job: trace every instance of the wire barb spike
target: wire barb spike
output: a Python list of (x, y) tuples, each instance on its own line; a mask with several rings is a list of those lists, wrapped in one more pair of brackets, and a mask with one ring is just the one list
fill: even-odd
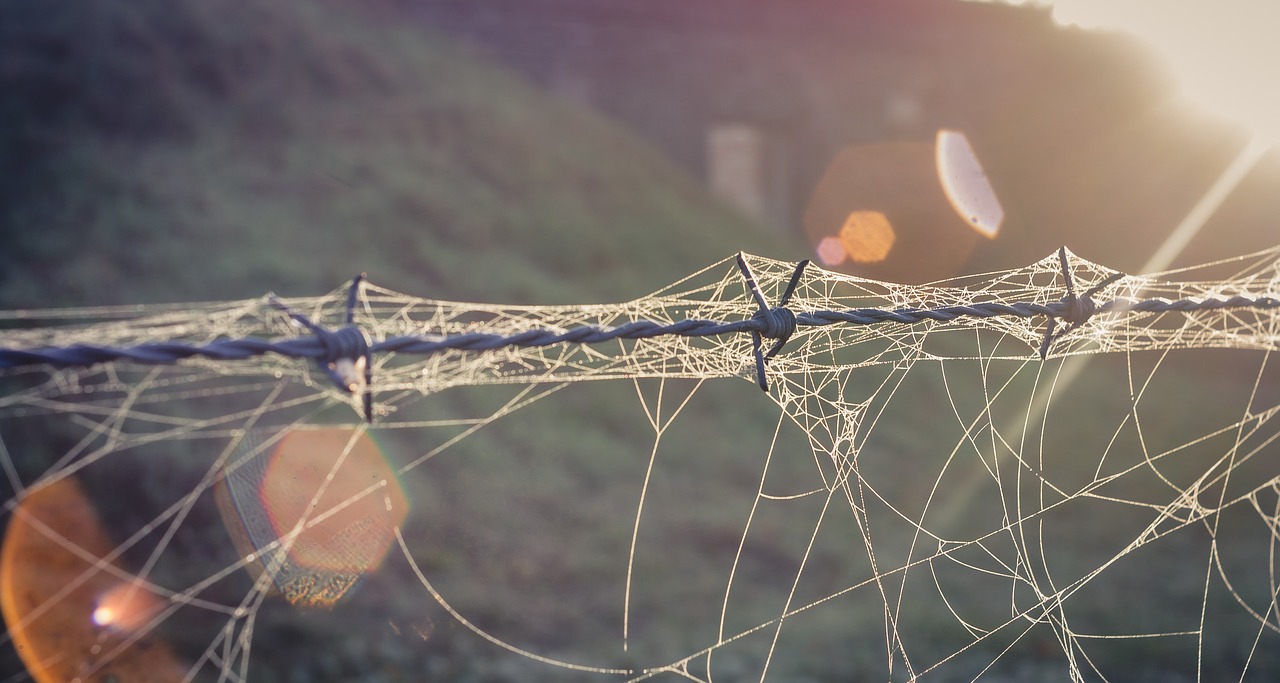
[(359, 291), (367, 275), (361, 273), (352, 280), (348, 289), (346, 310), (344, 315), (345, 325), (337, 330), (330, 330), (315, 323), (305, 315), (294, 310), (273, 294), (267, 296), (271, 305), (311, 331), (323, 350), (315, 359), (317, 365), (336, 386), (347, 394), (360, 395), (365, 421), (373, 423), (372, 386), (373, 346), (366, 332), (355, 324), (355, 310), (358, 304)]
[[(737, 254), (737, 263), (747, 285), (748, 290), (759, 307), (757, 312), (750, 319), (759, 325), (751, 330), (753, 337), (753, 352), (756, 364), (757, 382), (763, 391), (768, 392), (769, 388), (765, 369), (766, 363), (778, 353), (794, 333), (797, 326), (797, 316), (787, 306), (810, 261), (806, 259), (798, 263), (779, 302), (777, 307), (770, 307), (759, 288), (758, 284), (742, 252)], [(777, 340), (766, 353), (763, 349), (763, 341), (765, 339)]]
[[(1086, 324), (1098, 310), (1097, 304), (1093, 301), (1092, 297), (1124, 276), (1123, 272), (1114, 272), (1077, 297), (1072, 269), (1069, 260), (1066, 245), (1059, 247), (1058, 254), (1059, 262), (1067, 293), (1059, 302), (1063, 307), (1059, 315), (1048, 314), (1044, 336), (1039, 351), (1040, 359), (1045, 360), (1052, 346), (1064, 336)], [(1058, 317), (1068, 324), (1060, 330), (1055, 331)]]
[[(1252, 294), (1179, 299), (1118, 297), (1095, 303), (1093, 297), (1125, 275), (1116, 271), (1081, 294), (1077, 292), (1066, 248), (1057, 251), (1067, 295), (1055, 302), (1027, 301), (990, 301), (920, 307), (892, 308), (876, 307), (794, 312), (789, 305), (810, 261), (799, 261), (777, 306), (769, 306), (743, 254), (737, 256), (737, 265), (758, 310), (748, 318), (731, 321), (698, 319), (668, 321), (638, 320), (615, 326), (587, 325), (567, 329), (533, 328), (510, 334), (471, 330), (450, 335), (412, 334), (371, 340), (355, 321), (364, 275), (355, 278), (347, 292), (346, 325), (335, 331), (321, 327), (271, 294), (266, 300), (311, 334), (283, 339), (223, 338), (195, 343), (178, 340), (154, 341), (125, 346), (88, 343), (17, 348), (0, 346), (0, 371), (44, 365), (51, 368), (85, 367), (118, 361), (145, 364), (175, 364), (194, 357), (222, 361), (241, 361), (269, 354), (314, 361), (346, 394), (363, 394), (364, 419), (373, 422), (372, 378), (374, 353), (422, 355), (450, 352), (483, 352), (516, 347), (542, 347), (560, 344), (596, 344), (623, 339), (634, 340), (668, 337), (708, 337), (751, 332), (758, 384), (767, 392), (766, 362), (778, 354), (797, 329), (841, 325), (932, 324), (967, 319), (1047, 317), (1048, 321), (1039, 349), (1042, 359), (1059, 339), (1088, 322), (1096, 313), (1178, 314), (1232, 310), (1280, 310), (1280, 299), (1273, 289)], [(764, 349), (763, 339), (775, 340), (770, 348)]]

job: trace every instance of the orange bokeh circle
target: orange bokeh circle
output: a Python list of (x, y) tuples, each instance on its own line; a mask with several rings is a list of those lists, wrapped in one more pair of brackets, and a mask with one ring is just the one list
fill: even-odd
[(33, 680), (43, 683), (130, 681), (140, 683), (181, 681), (188, 671), (168, 647), (146, 631), (155, 624), (166, 602), (150, 591), (144, 583), (127, 581), (106, 558), (114, 548), (93, 506), (74, 479), (66, 478), (31, 490), (14, 511), (0, 553), (0, 607), (12, 641)]

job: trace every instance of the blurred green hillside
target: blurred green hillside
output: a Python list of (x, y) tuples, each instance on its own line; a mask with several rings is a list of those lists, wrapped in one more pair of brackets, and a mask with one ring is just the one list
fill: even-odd
[[(413, 24), (391, 5), (257, 0), (227, 4), (95, 1), (0, 4), (0, 155), (5, 181), (0, 187), (0, 308), (128, 304), (325, 293), (364, 270), (375, 283), (425, 297), (516, 303), (587, 303), (637, 298), (741, 249), (790, 259), (801, 250), (713, 201), (682, 171), (600, 116), (551, 99), (515, 77)], [(649, 439), (630, 385), (608, 395), (584, 394), (551, 411), (460, 449), (461, 475), (427, 472), (409, 482), (421, 520), (407, 534), (451, 533), (423, 560), (446, 584), (451, 577), (479, 592), (468, 613), (484, 616), (512, 610), (486, 583), (527, 574), (543, 552), (521, 546), (535, 526), (586, 515), (598, 535), (623, 539), (631, 513), (616, 505), (616, 483), (639, 464), (630, 445)], [(450, 638), (447, 623), (428, 646), (415, 639), (386, 642), (389, 619), (416, 619), (433, 605), (402, 564), (334, 613), (302, 614), (271, 600), (259, 618), (252, 681), (302, 674), (315, 680), (351, 680), (393, 669), (415, 681), (425, 666), (483, 672), (485, 650), (472, 650), (473, 634)], [(146, 520), (172, 491), (127, 466), (127, 457), (87, 482), (106, 514)], [(188, 526), (195, 567), (232, 550), (213, 517)], [(458, 504), (495, 491), (527, 524), (473, 519)], [(733, 431), (748, 443), (775, 413), (761, 400), (732, 418)], [(565, 595), (582, 574), (546, 567), (546, 596)], [(535, 476), (510, 461), (526, 461), (539, 448), (558, 457), (551, 473)], [(510, 561), (476, 570), (471, 549), (512, 548)], [(467, 477), (466, 455), (496, 457), (493, 477)], [(564, 486), (588, 478), (600, 483), (589, 497), (566, 499)], [(559, 607), (519, 614), (519, 623), (572, 617)], [(201, 465), (174, 454), (167, 486)], [(177, 630), (169, 635), (195, 657), (208, 642)], [(730, 440), (707, 451), (709, 467), (736, 447)], [(482, 399), (461, 394), (445, 401), (445, 411)], [(592, 517), (606, 508), (619, 513), (616, 526)], [(38, 458), (29, 451), (26, 471), (39, 471)], [(618, 575), (612, 563), (594, 573)]]
[(552, 100), (494, 66), (479, 62), (380, 5), (251, 1), (224, 5), (146, 1), (124, 3), (96, 1), (0, 4), (0, 155), (6, 181), (0, 189), (0, 225), (7, 247), (0, 251), (0, 304), (7, 308), (230, 298), (264, 293), (309, 294), (326, 291), (363, 270), (378, 284), (426, 296), (541, 303), (624, 299), (642, 294), (741, 248), (789, 257), (796, 251), (707, 199), (686, 175), (596, 115)]

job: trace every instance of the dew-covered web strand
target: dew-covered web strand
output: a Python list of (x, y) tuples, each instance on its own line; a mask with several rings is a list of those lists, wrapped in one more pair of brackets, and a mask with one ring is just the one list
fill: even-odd
[[(1249, 661), (1275, 620), (1274, 598), (1260, 611), (1230, 580), (1219, 547), (1224, 510), (1246, 505), (1263, 521), (1276, 517), (1257, 502), (1275, 480), (1228, 495), (1236, 480), (1276, 438), (1263, 428), (1274, 407), (1258, 403), (1277, 326), (1265, 309), (1113, 308), (1072, 327), (1054, 341), (1055, 356), (1119, 351), (1126, 371), (1127, 403), (1086, 463), (1092, 476), (1071, 486), (1054, 480), (1052, 469), (1062, 453), (1052, 431), (1069, 404), (1037, 400), (1039, 395), (1062, 399), (1066, 363), (1036, 357), (1047, 336), (1043, 318), (967, 316), (868, 326), (802, 325), (765, 369), (780, 419), (752, 457), (762, 466), (754, 491), (743, 489), (744, 518), (720, 576), (723, 593), (704, 642), (691, 642), (684, 657), (625, 668), (579, 664), (525, 647), (510, 635), (482, 628), (431, 580), (402, 528), (394, 529), (397, 546), (435, 601), (467, 629), (518, 657), (577, 671), (644, 678), (666, 673), (707, 682), (736, 649), (764, 634), (754, 678), (765, 680), (787, 665), (788, 634), (834, 601), (868, 594), (881, 604), (881, 667), (890, 675), (924, 679), (979, 656), (973, 675), (995, 673), (1041, 625), (1060, 643), (1069, 675), (1106, 677), (1106, 665), (1089, 642), (1194, 635), (1200, 649), (1212, 630), (1210, 592), (1222, 580), (1232, 598), (1259, 621)], [(171, 605), (135, 636), (118, 641), (99, 667), (130, 650), (164, 621), (182, 619), (186, 606), (223, 614), (227, 620), (189, 672), (211, 668), (232, 681), (248, 677), (256, 619), (301, 531), (380, 491), (372, 485), (295, 524), (262, 552), (268, 565), (238, 601), (200, 602), (205, 590), (252, 563), (244, 557), (179, 590), (162, 588), (149, 578), (191, 522), (192, 505), (217, 485), (246, 430), (282, 434), (344, 404), (360, 409), (313, 365), (287, 357), (265, 356), (229, 363), (202, 361), (164, 370), (109, 366), (51, 371), (43, 381), (0, 399), (0, 417), (12, 422), (28, 415), (67, 420), (80, 434), (40, 477), (24, 474), (6, 440), (0, 458), (14, 493), (6, 505), (11, 515), (34, 487), (109, 466), (125, 451), (163, 442), (216, 445), (189, 491), (85, 571), (114, 573), (137, 591), (161, 594)], [(709, 378), (760, 379), (750, 334), (619, 339), (592, 345), (505, 346), (488, 350), (445, 349), (425, 356), (386, 354), (373, 364), (378, 429), (418, 434), (419, 450), (396, 463), (401, 476), (429, 476), (427, 464), (582, 380), (631, 380), (649, 431), (648, 466), (631, 481), (617, 483), (637, 496), (622, 584), (620, 652), (629, 650), (633, 586), (640, 554), (663, 553), (637, 543), (657, 466), (680, 468), (689, 444), (674, 443), (667, 433)], [(750, 321), (764, 302), (779, 301), (797, 272), (792, 263), (751, 260), (762, 297), (757, 297), (728, 262), (647, 298), (615, 306), (510, 307), (425, 301), (364, 285), (354, 318), (374, 343), (403, 336), (448, 338), (477, 333), (511, 339), (532, 330), (565, 331), (588, 325), (611, 329), (642, 319), (665, 325), (687, 320)], [(1129, 556), (1198, 523), (1213, 540), (1205, 556), (1198, 626), (1157, 633), (1096, 633), (1078, 624), (1073, 596), (1083, 593)], [(1051, 258), (1033, 267), (923, 286), (886, 285), (811, 269), (803, 273), (791, 304), (800, 319), (814, 311), (939, 310), (1016, 302), (1045, 307), (1063, 298), (1062, 267)], [(1161, 397), (1157, 379), (1179, 371), (1172, 354), (1191, 346), (1260, 348), (1262, 360), (1235, 421), (1171, 446), (1147, 438), (1161, 427), (1142, 412)], [(122, 311), (103, 311), (104, 326), (36, 332), (23, 339), (148, 343), (148, 335), (181, 332), (190, 340), (298, 335), (286, 316), (259, 301), (214, 305), (203, 310), (159, 309), (162, 326)], [(1079, 575), (1066, 575), (1049, 559), (1057, 550), (1045, 523), (1082, 500), (1152, 510), (1156, 516), (1134, 541)], [(734, 608), (757, 599), (743, 585), (744, 552), (761, 527), (760, 507), (822, 500), (807, 521), (787, 530), (802, 542), (791, 568), (774, 576), (779, 593), (772, 618), (745, 626), (729, 618)], [(925, 483), (922, 501), (901, 500), (877, 462), (893, 455), (891, 432), (904, 428), (893, 412), (920, 397), (909, 382), (932, 374), (940, 378), (940, 410), (920, 417), (923, 431), (939, 425), (933, 459), (913, 458), (910, 476)], [(1120, 302), (1152, 291), (1171, 300), (1275, 296), (1275, 252), (1222, 268), (1228, 277), (1176, 285), (1140, 278), (1116, 278), (1098, 297)], [(804, 595), (823, 536), (847, 511), (869, 569), (821, 596)], [(796, 427), (811, 454), (816, 485), (773, 494), (764, 480), (780, 455), (780, 433)], [(434, 396), (455, 387), (509, 386), (508, 398), (477, 417), (437, 418), (418, 410)], [(973, 620), (955, 573), (1004, 580), (1010, 609), (1002, 621)], [(968, 642), (940, 655), (918, 636), (916, 606), (933, 598), (967, 635)], [(1191, 483), (1165, 473), (1165, 463), (1226, 438), (1225, 450)], [(342, 321), (348, 289), (327, 296), (287, 302), (314, 321)], [(1116, 497), (1109, 487), (1145, 472), (1162, 481), (1173, 500)], [(961, 511), (980, 503), (998, 516), (987, 528), (950, 531), (946, 503)], [(132, 575), (114, 565), (131, 547), (156, 534), (158, 540)], [(1077, 292), (1087, 292), (1112, 275), (1105, 269), (1076, 262)], [(180, 396), (213, 404), (207, 414), (169, 412)], [(254, 407), (218, 406), (213, 397), (240, 393), (255, 397)], [(696, 382), (674, 405), (665, 393), (677, 378)], [(95, 319), (84, 311), (72, 315), (36, 314), (23, 319)], [(12, 374), (18, 384), (41, 377), (42, 370), (23, 369)], [(1207, 653), (1201, 648), (1193, 674), (1203, 679)], [(974, 476), (956, 481), (961, 466), (976, 467)], [(926, 578), (933, 595), (920, 593), (918, 574)], [(70, 592), (48, 598), (52, 611)]]
[[(189, 681), (204, 661), (222, 660), (227, 668), (243, 649), (241, 678), (247, 662), (252, 617), (266, 595), (266, 576), (235, 606), (211, 602), (197, 597), (208, 587), (243, 568), (254, 558), (245, 558), (211, 573), (204, 579), (184, 589), (172, 590), (147, 581), (147, 576), (157, 559), (168, 551), (175, 531), (182, 526), (194, 500), (211, 488), (235, 445), (235, 441), (260, 418), (280, 408), (315, 402), (315, 397), (300, 400), (276, 402), (276, 397), (282, 385), (277, 383), (269, 390), (256, 409), (167, 427), (160, 432), (164, 440), (176, 442), (199, 436), (201, 431), (225, 425), (235, 425), (226, 432), (234, 438), (193, 489), (165, 511), (153, 518), (105, 557), (83, 556), (92, 565), (63, 592), (56, 594), (28, 616), (35, 619), (83, 581), (100, 572), (109, 573), (126, 582), (129, 595), (140, 592), (151, 592), (167, 600), (169, 605), (147, 623), (134, 630), (112, 649), (104, 652), (96, 663), (84, 672), (87, 676), (102, 667), (111, 665), (115, 656), (126, 651), (181, 608), (190, 607), (227, 615), (227, 626), (220, 638), (223, 642), (234, 631), (236, 619), (245, 619), (245, 629), (235, 645), (220, 656), (215, 652), (220, 640), (212, 641), (186, 677)], [(156, 440), (156, 434), (145, 434), (133, 439), (121, 429), (125, 415), (156, 378), (153, 372), (135, 382), (119, 410), (105, 413), (101, 421), (86, 421), (92, 435), (101, 436), (118, 449)], [(138, 574), (125, 574), (115, 564), (122, 554), (161, 527), (164, 532)], [(46, 487), (110, 455), (111, 449), (98, 449), (78, 458), (57, 463), (34, 487)], [(64, 542), (45, 527), (42, 533), (52, 540), (81, 555), (70, 542)], [(24, 623), (11, 624), (6, 639)], [(11, 511), (18, 498), (6, 502)], [(304, 417), (294, 423), (301, 426), (309, 420)], [(16, 516), (23, 517), (23, 511), (19, 508)]]

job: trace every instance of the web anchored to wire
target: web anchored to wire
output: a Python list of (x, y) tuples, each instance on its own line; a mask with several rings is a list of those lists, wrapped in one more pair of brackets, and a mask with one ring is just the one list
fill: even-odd
[(724, 260), (634, 301), (601, 305), (521, 306), (428, 300), (357, 280), (324, 295), (193, 304), (0, 312), (0, 512), (8, 528), (0, 548), (0, 602), (10, 642), (35, 680), (420, 680), (585, 680), (740, 681), (1274, 680), (1280, 677), (1280, 485), (1280, 364), (1280, 248), (1162, 275), (1123, 275), (1062, 251), (1024, 267), (920, 285), (886, 283), (746, 254)]
[[(1109, 273), (1077, 295), (1075, 269), (1065, 246), (1057, 252), (1058, 271), (1065, 294), (1057, 300), (982, 300), (934, 305), (825, 309), (811, 305), (789, 306), (810, 262), (801, 260), (792, 271), (777, 305), (770, 307), (744, 254), (734, 258), (747, 291), (759, 309), (749, 317), (736, 320), (698, 319), (666, 320), (638, 319), (611, 326), (592, 324), (563, 328), (533, 327), (513, 333), (479, 330), (450, 334), (429, 333), (390, 336), (371, 343), (368, 333), (354, 322), (364, 273), (353, 280), (348, 289), (344, 326), (334, 330), (323, 327), (271, 295), (270, 304), (309, 331), (312, 335), (278, 340), (256, 338), (220, 339), (198, 345), (176, 340), (120, 346), (87, 343), (29, 348), (0, 347), (0, 369), (46, 364), (56, 367), (84, 367), (103, 362), (124, 361), (152, 364), (173, 363), (195, 357), (217, 360), (244, 360), (267, 354), (315, 360), (339, 389), (361, 397), (365, 419), (373, 421), (372, 392), (373, 355), (379, 354), (427, 356), (447, 351), (484, 352), (515, 348), (602, 344), (618, 340), (646, 340), (667, 337), (698, 338), (750, 333), (756, 380), (761, 389), (769, 391), (766, 364), (780, 353), (798, 329), (840, 325), (863, 326), (964, 322), (997, 318), (1047, 318), (1039, 349), (1040, 358), (1046, 358), (1056, 343), (1089, 323), (1097, 315), (1182, 313), (1186, 314), (1244, 309), (1264, 311), (1280, 308), (1280, 300), (1274, 292), (1217, 294), (1172, 299), (1158, 296), (1138, 298), (1151, 285), (1133, 277), (1127, 287), (1116, 284), (1126, 277), (1122, 272)], [(1102, 301), (1094, 300), (1103, 291), (1112, 296)], [(775, 342), (766, 352), (763, 348), (763, 339)]]

